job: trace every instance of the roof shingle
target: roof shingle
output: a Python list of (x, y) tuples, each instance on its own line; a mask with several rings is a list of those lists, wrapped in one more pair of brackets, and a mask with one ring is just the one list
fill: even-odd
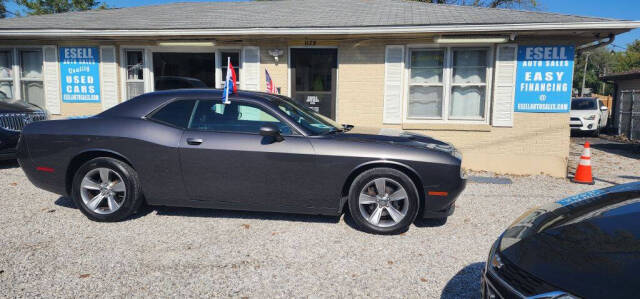
[(25, 29), (75, 29), (90, 30), (109, 29), (113, 30), (204, 29), (277, 28), (324, 28), (390, 26), (450, 25), (463, 24), (467, 25), (551, 23), (608, 22), (612, 19), (597, 18), (528, 11), (434, 4), (399, 0), (284, 0), (278, 1), (224, 2), (185, 2), (160, 5), (65, 13), (49, 15), (23, 17), (0, 20), (0, 30)]

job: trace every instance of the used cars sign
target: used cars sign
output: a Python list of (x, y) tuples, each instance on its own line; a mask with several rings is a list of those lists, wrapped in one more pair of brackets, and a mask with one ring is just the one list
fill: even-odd
[(569, 111), (571, 96), (573, 75), (574, 57), (574, 46), (520, 46), (518, 49), (518, 62), (516, 82), (515, 107), (515, 112), (546, 112), (565, 113)]
[(63, 102), (74, 103), (100, 102), (100, 84), (99, 49), (96, 47), (60, 47), (60, 64), (61, 78), (62, 98)]

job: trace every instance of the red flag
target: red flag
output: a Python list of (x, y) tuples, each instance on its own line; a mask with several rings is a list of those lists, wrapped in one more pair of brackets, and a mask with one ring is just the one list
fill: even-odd
[[(229, 57), (228, 60), (228, 66), (227, 71), (230, 72), (231, 72), (231, 82), (233, 86), (233, 93), (236, 93), (238, 88), (237, 87), (237, 79), (235, 71)], [(227, 82), (229, 82), (229, 75), (227, 75)]]

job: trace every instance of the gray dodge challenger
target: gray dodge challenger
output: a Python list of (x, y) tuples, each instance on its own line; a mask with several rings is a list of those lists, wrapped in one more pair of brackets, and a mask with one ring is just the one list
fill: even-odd
[(357, 226), (368, 233), (393, 234), (405, 231), (417, 217), (445, 219), (453, 213), (455, 200), (467, 185), (461, 167), (461, 155), (452, 145), (425, 136), (400, 130), (363, 128), (339, 124), (283, 96), (241, 91), (230, 96), (230, 104), (222, 104), (222, 91), (209, 89), (191, 89), (155, 92), (136, 97), (90, 118), (46, 121), (29, 124), (24, 129), (18, 143), (17, 155), (20, 165), (32, 183), (45, 190), (72, 198), (78, 208), (89, 218), (96, 221), (120, 221), (134, 214), (143, 203), (153, 205), (312, 214), (339, 216), (346, 208)]

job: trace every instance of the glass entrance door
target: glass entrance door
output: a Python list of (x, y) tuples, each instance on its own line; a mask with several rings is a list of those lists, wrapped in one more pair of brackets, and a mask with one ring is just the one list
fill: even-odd
[(165, 52), (153, 52), (153, 59), (154, 83), (155, 90), (163, 90), (189, 88), (215, 88), (215, 53), (187, 53)]
[(335, 119), (335, 107), (337, 64), (337, 49), (299, 48), (301, 49), (291, 49), (291, 59), (292, 97), (295, 101), (312, 109), (330, 118)]

